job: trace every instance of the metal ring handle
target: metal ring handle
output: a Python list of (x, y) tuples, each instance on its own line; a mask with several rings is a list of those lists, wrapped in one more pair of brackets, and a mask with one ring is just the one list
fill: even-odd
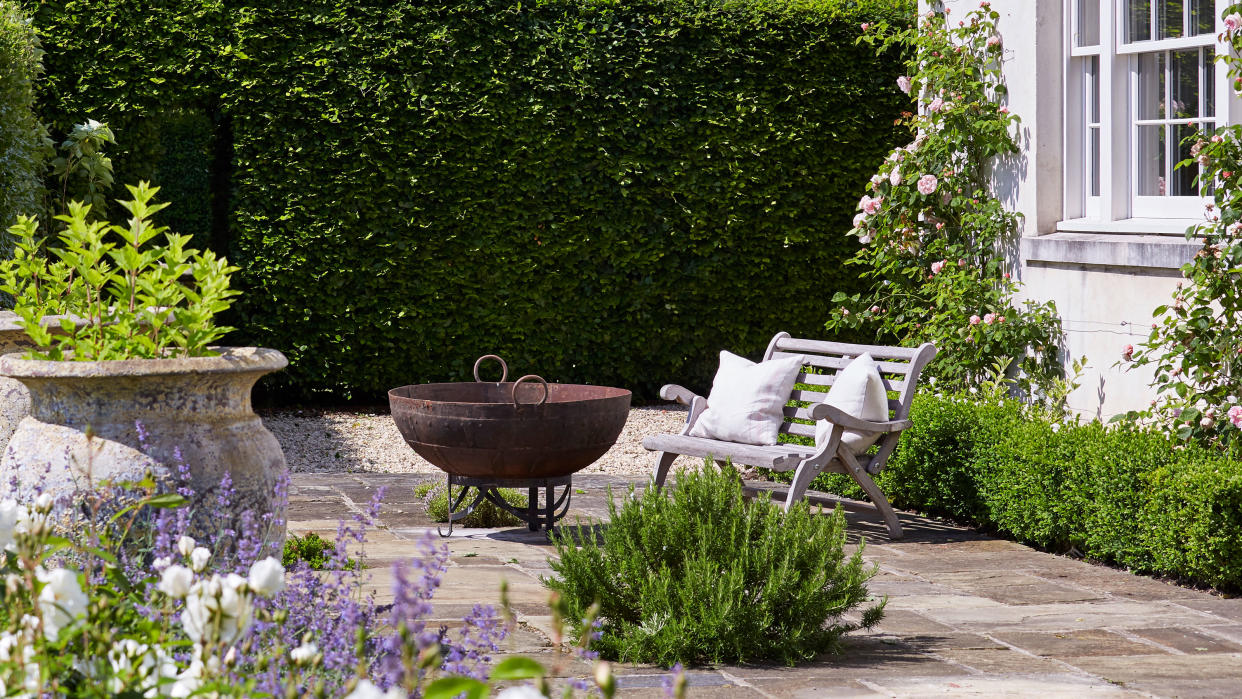
[(474, 364), (473, 375), (476, 382), (482, 382), (479, 375), (479, 367), (484, 360), (493, 359), (500, 363), (502, 370), (502, 377), (498, 383), (502, 383), (506, 381), (507, 377), (507, 364), (502, 358), (496, 355), (489, 354), (479, 357)]
[(526, 375), (514, 382), (511, 391), (511, 397), (515, 407), (523, 404), (519, 404), (517, 400), (517, 389), (520, 384), (528, 380), (536, 380), (543, 384), (544, 391), (543, 398), (537, 403), (525, 404), (523, 405), (533, 405), (537, 406), (545, 404), (550, 396), (548, 383), (542, 377), (535, 375)]

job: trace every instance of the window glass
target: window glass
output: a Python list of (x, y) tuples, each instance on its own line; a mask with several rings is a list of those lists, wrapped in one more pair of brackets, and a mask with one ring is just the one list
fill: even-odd
[(1201, 91), (1203, 96), (1202, 113), (1208, 117), (1215, 117), (1215, 107), (1214, 103), (1215, 99), (1215, 70), (1214, 51), (1207, 49), (1203, 49), (1204, 56), (1201, 60), (1203, 69), (1203, 82)]
[(1125, 35), (1125, 41), (1130, 42), (1151, 40), (1151, 16), (1152, 4), (1151, 0), (1126, 0)]
[(1170, 51), (1171, 64), (1170, 79), (1170, 95), (1169, 114), (1166, 118), (1183, 120), (1198, 116), (1199, 107), (1200, 57), (1200, 49)]
[[(1173, 169), (1171, 175), (1169, 196), (1199, 196), (1194, 181), (1198, 174), (1199, 168), (1197, 162), (1180, 168)], [(1185, 124), (1173, 124), (1171, 128), (1175, 139), (1172, 144), (1176, 151), (1176, 156), (1171, 164), (1175, 165), (1183, 160), (1191, 158), (1191, 148), (1194, 140), (1186, 140), (1196, 133), (1198, 127)]]
[(1156, 0), (1156, 14), (1155, 18), (1156, 28), (1156, 39), (1177, 38), (1183, 36), (1183, 7), (1187, 4), (1186, 0)]
[(1078, 0), (1078, 26), (1077, 45), (1085, 47), (1100, 45), (1100, 0)]
[(1165, 172), (1165, 125), (1145, 125), (1136, 127), (1136, 156), (1135, 169), (1137, 177), (1137, 194), (1144, 196), (1162, 196), (1166, 193)]
[(1165, 111), (1165, 52), (1144, 53), (1138, 55), (1137, 118), (1141, 120), (1166, 118)]
[(1189, 0), (1189, 18), (1188, 25), (1193, 35), (1211, 34), (1215, 33), (1215, 12), (1213, 0)]

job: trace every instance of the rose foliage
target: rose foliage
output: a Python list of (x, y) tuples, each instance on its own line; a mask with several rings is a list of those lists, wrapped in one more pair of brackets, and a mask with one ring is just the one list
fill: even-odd
[(879, 51), (906, 51), (908, 75), (898, 78), (898, 86), (917, 99), (918, 111), (905, 113), (900, 122), (916, 136), (910, 144), (892, 151), (871, 179), (850, 233), (864, 245), (850, 261), (871, 284), (868, 292), (851, 295), (836, 293), (828, 329), (867, 328), (907, 346), (932, 341), (940, 352), (927, 371), (949, 389), (973, 388), (990, 378), (1000, 368), (1019, 390), (1029, 395), (1052, 394), (1062, 373), (1058, 354), (1061, 326), (1053, 304), (1017, 301), (1018, 286), (1007, 271), (1001, 249), (1016, 236), (1020, 215), (1006, 210), (993, 191), (991, 167), (1001, 159), (1018, 152), (1013, 131), (1020, 120), (1004, 104), (1006, 90), (1001, 77), (1002, 43), (995, 24), (1000, 16), (985, 3), (954, 24), (948, 9), (927, 12), (912, 26), (894, 27), (882, 22), (864, 32), (860, 41), (877, 46)]

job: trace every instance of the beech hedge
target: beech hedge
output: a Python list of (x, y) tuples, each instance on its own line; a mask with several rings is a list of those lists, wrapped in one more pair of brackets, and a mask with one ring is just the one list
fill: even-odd
[[(0, 230), (8, 228), (19, 214), (33, 214), (39, 209), (42, 190), (41, 175), (45, 134), (35, 115), (34, 107), (35, 101), (34, 82), (41, 69), (40, 59), (42, 51), (38, 37), (18, 4), (9, 0), (0, 0), (0, 84)], [(9, 254), (12, 242), (5, 237), (0, 254)]]
[(477, 355), (498, 352), (520, 373), (538, 372), (550, 380), (617, 384), (649, 397), (667, 380), (707, 382), (721, 347), (753, 354), (778, 330), (818, 335), (831, 297), (859, 289), (856, 274), (841, 264), (855, 252), (846, 232), (868, 176), (901, 135), (893, 123), (910, 101), (895, 88), (901, 56), (881, 57), (855, 43), (864, 22), (913, 18), (910, 0), (321, 0), (293, 3), (221, 0), (45, 0), (32, 6), (49, 52), (44, 115), (61, 129), (87, 116), (109, 122), (118, 134), (117, 181), (149, 177), (166, 188), (173, 227), (210, 229), (210, 244), (243, 268), (236, 279), (245, 293), (231, 322), (242, 330), (230, 340), (276, 347), (290, 355), (284, 395), (381, 396), (384, 389), (405, 383), (466, 378)]
[[(978, 526), (1057, 553), (1077, 552), (1085, 557), (1143, 573), (1162, 575), (1235, 593), (1242, 591), (1242, 464), (1207, 448), (1182, 445), (1163, 433), (1133, 427), (1053, 422), (1031, 414), (1016, 401), (992, 404), (969, 397), (918, 395), (911, 410), (912, 427), (905, 432), (886, 469), (875, 479), (896, 507), (915, 510)], [(812, 487), (861, 499), (864, 493), (841, 475), (821, 475)]]

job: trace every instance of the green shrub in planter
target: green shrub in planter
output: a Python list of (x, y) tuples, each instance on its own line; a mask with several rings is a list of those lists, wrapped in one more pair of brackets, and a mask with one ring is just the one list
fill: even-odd
[(865, 584), (876, 572), (862, 563), (861, 547), (848, 557), (845, 552), (845, 518), (839, 508), (831, 514), (814, 513), (804, 501), (786, 513), (765, 495), (746, 502), (738, 476), (728, 467), (723, 472), (710, 465), (700, 471), (680, 471), (674, 487), (663, 492), (647, 489), (640, 497), (632, 491), (619, 503), (610, 495), (610, 520), (603, 528), (567, 527), (552, 535), (559, 557), (551, 562), (555, 575), (544, 582), (567, 602), (570, 618), (583, 619), (593, 603), (599, 602), (600, 637), (594, 646), (604, 657), (627, 662), (674, 663), (726, 663), (778, 661), (791, 665), (824, 652), (839, 652), (841, 635), (851, 630), (870, 627), (882, 618), (884, 602), (872, 603), (861, 612), (859, 623), (843, 621), (842, 616), (869, 601)]

